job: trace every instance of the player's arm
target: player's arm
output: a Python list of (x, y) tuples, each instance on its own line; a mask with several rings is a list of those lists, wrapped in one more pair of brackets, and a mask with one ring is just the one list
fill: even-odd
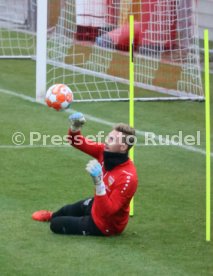
[(108, 217), (116, 213), (125, 206), (130, 204), (130, 202), (136, 190), (136, 183), (131, 183), (127, 189), (123, 189), (125, 188), (125, 183), (123, 182), (113, 190), (109, 197), (107, 194), (101, 195), (95, 195), (94, 199), (96, 203), (95, 206), (97, 207), (98, 205), (98, 210), (95, 210), (95, 212), (99, 213), (101, 216)]
[(96, 194), (94, 200), (98, 203), (94, 206), (98, 206), (98, 210), (94, 210), (97, 212), (102, 216), (106, 216), (104, 217), (110, 216), (116, 213), (124, 206), (130, 203), (130, 201), (134, 194), (136, 190), (137, 186), (137, 181), (133, 176), (130, 178), (126, 176), (128, 175), (121, 175), (119, 179), (118, 180), (119, 184), (117, 186), (113, 191), (110, 196), (107, 195), (104, 182), (103, 183), (102, 170), (101, 165), (95, 160), (91, 160), (87, 165), (86, 169), (90, 174), (91, 175), (95, 185), (96, 190)]
[[(110, 195), (109, 197), (106, 193), (102, 195), (96, 193), (94, 199), (96, 202), (95, 206), (97, 207), (98, 205), (98, 210), (94, 211), (98, 213), (102, 216), (107, 217), (112, 215), (116, 213), (125, 206), (130, 204), (131, 199), (133, 196), (135, 192), (137, 187), (137, 183), (135, 179), (129, 180), (132, 181), (127, 183), (124, 179), (124, 177), (120, 177), (119, 183)], [(125, 185), (128, 184), (128, 186)]]
[(77, 112), (69, 116), (70, 126), (70, 127), (68, 131), (68, 142), (74, 147), (88, 154), (97, 159), (99, 159), (99, 158), (101, 154), (104, 149), (104, 144), (98, 143), (84, 137), (81, 133), (81, 129), (83, 125), (84, 125), (86, 121), (84, 116), (81, 112)]

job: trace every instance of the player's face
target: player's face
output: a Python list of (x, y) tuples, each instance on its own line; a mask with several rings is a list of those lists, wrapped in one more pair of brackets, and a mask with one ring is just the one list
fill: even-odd
[(122, 142), (122, 132), (121, 132), (114, 130), (108, 134), (108, 135), (105, 142), (105, 151), (114, 152), (120, 152), (118, 153), (126, 152), (126, 151), (128, 147), (125, 143)]

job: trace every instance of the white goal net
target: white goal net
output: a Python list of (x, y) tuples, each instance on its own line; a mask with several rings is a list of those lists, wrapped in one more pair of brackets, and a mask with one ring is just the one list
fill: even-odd
[[(134, 15), (134, 61), (135, 97), (140, 100), (157, 99), (162, 97), (176, 99), (204, 99), (200, 69), (199, 52), (199, 44), (196, 0), (134, 0), (130, 1), (124, 0), (48, 0), (47, 29), (47, 41), (43, 41), (47, 46), (47, 87), (56, 83), (65, 83), (73, 90), (76, 100), (84, 101), (121, 100), (128, 100), (129, 91), (129, 15)], [(0, 0), (0, 56), (33, 55), (35, 50), (34, 37), (32, 33), (36, 33), (36, 2), (41, 0), (9, 0), (5, 1)], [(11, 12), (20, 16), (11, 16)], [(14, 8), (22, 10), (17, 12)], [(16, 23), (12, 19), (16, 18)]]
[(35, 55), (35, 45), (36, 23), (36, 1), (22, 0), (0, 0), (0, 58), (27, 58), (31, 57)]

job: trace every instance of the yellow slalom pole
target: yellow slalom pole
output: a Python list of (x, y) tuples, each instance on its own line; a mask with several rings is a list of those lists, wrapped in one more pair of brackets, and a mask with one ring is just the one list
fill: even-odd
[(205, 113), (206, 135), (206, 241), (210, 241), (211, 239), (211, 150), (210, 129), (210, 84), (209, 63), (209, 34), (208, 30), (204, 30), (204, 39), (205, 61)]
[[(132, 15), (130, 15), (129, 20), (129, 84), (129, 125), (132, 127), (134, 127), (134, 63), (133, 59), (134, 43), (134, 16)], [(133, 216), (134, 214), (134, 199), (132, 199), (130, 203), (130, 216)], [(133, 162), (134, 160), (134, 148), (133, 146), (130, 150), (130, 158)]]

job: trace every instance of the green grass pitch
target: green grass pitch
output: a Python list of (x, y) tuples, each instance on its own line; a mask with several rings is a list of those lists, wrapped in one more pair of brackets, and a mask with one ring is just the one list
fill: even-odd
[[(48, 135), (66, 135), (68, 127), (68, 113), (55, 111), (45, 106), (0, 92), (0, 174), (1, 178), (0, 185), (0, 275), (101, 275), (190, 276), (213, 275), (213, 244), (205, 242), (205, 155), (174, 146), (148, 147), (141, 146), (135, 147), (135, 161), (139, 177), (139, 185), (135, 200), (135, 215), (130, 220), (128, 226), (123, 234), (117, 237), (104, 238), (99, 237), (63, 236), (51, 234), (48, 223), (41, 223), (31, 220), (31, 214), (35, 211), (41, 209), (55, 210), (65, 204), (77, 201), (93, 194), (93, 186), (89, 177), (84, 168), (90, 157), (70, 147), (40, 148), (10, 148), (12, 134), (17, 131), (23, 132), (26, 137), (25, 145), (29, 143), (29, 132), (33, 131)], [(201, 145), (197, 147), (205, 150), (205, 122), (204, 103), (190, 102), (162, 102), (158, 103), (135, 103), (135, 125), (138, 130), (152, 131), (158, 134), (177, 134), (181, 129), (185, 135), (201, 131)], [(0, 61), (0, 88), (35, 97), (35, 65), (33, 61), (11, 61)], [(72, 108), (79, 111), (110, 122), (128, 122), (128, 103), (73, 103)], [(88, 120), (83, 132), (85, 134), (97, 134), (99, 130), (110, 131), (110, 126)], [(143, 137), (139, 135), (138, 142), (143, 143)], [(213, 109), (213, 96), (210, 103)], [(213, 78), (211, 78), (211, 86), (213, 89)]]

